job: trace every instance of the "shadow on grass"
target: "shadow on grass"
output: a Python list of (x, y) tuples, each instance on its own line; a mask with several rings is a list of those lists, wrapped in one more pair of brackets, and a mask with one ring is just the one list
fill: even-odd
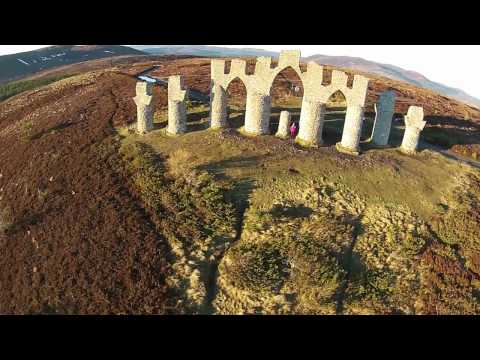
[(314, 212), (311, 208), (301, 205), (294, 207), (284, 207), (280, 205), (276, 205), (268, 212), (272, 215), (276, 217), (299, 218), (307, 218)]
[(15, 222), (11, 224), (10, 225), (9, 227), (4, 230), (5, 234), (9, 236), (16, 234), (22, 231), (24, 231), (29, 227), (37, 224), (41, 222), (44, 216), (44, 214), (39, 214), (31, 212), (25, 214), (22, 218)]
[(238, 113), (238, 112), (233, 113), (233, 111), (232, 111), (230, 112), (229, 113), (227, 123), (228, 127), (234, 129), (238, 130), (239, 129), (245, 125), (245, 112)]
[(168, 126), (168, 122), (167, 121), (163, 121), (161, 122), (153, 123), (153, 130), (159, 130), (164, 129)]
[[(431, 116), (426, 116), (427, 125), (421, 133), (421, 140), (433, 145), (438, 146), (446, 150), (450, 149), (456, 145), (480, 145), (480, 125), (468, 120), (457, 119), (449, 117)], [(392, 127), (389, 144), (393, 146), (400, 146), (405, 132), (405, 125), (403, 120), (393, 122)], [(425, 149), (427, 146), (421, 144), (419, 150)]]
[(208, 119), (210, 114), (209, 115), (209, 111), (203, 111), (201, 112), (189, 113), (187, 117), (187, 132), (192, 132), (205, 130), (209, 128), (209, 123)]
[(229, 200), (234, 203), (240, 218), (243, 218), (243, 214), (248, 206), (248, 200), (252, 192), (256, 187), (254, 179), (247, 177), (243, 179), (232, 181), (232, 178), (226, 175), (226, 170), (230, 169), (249, 168), (258, 165), (260, 157), (258, 156), (244, 157), (240, 156), (237, 156), (204, 165), (198, 167), (198, 170), (202, 171), (206, 171), (214, 175), (217, 179), (230, 182), (232, 186), (228, 193)]
[(210, 163), (203, 165), (198, 168), (200, 170), (207, 171), (214, 174), (217, 178), (221, 179), (226, 178), (225, 171), (226, 169), (245, 168), (249, 168), (255, 166), (259, 164), (260, 156), (252, 156), (248, 157), (237, 156), (215, 162)]
[(75, 124), (73, 123), (62, 123), (48, 129), (42, 131), (30, 137), (30, 140), (34, 140), (39, 139), (46, 135), (68, 128), (73, 125)]

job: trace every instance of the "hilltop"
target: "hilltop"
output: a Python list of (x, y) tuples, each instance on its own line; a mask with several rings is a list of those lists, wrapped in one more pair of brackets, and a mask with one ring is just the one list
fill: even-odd
[[(334, 145), (341, 134), (344, 114), (329, 113), (325, 130), (326, 147), (306, 149), (271, 136), (248, 138), (237, 132), (244, 118), (241, 84), (232, 85), (230, 103), (230, 130), (208, 131), (208, 106), (190, 101), (188, 133), (180, 138), (165, 136), (167, 96), (165, 87), (155, 87), (155, 131), (143, 138), (130, 130), (137, 116), (134, 103), (136, 76), (148, 70), (151, 76), (185, 75), (186, 86), (208, 95), (210, 69), (208, 58), (147, 58), (141, 57), (74, 64), (43, 76), (71, 76), (15, 95), (0, 104), (0, 313), (125, 314), (205, 313), (228, 314), (480, 314), (480, 279), (480, 171), (426, 148), (416, 157), (405, 156), (393, 149), (368, 149), (359, 158), (336, 153)], [(401, 97), (397, 112), (402, 113), (410, 103), (424, 105), (431, 122), (441, 116), (440, 131), (459, 130), (459, 123), (477, 129), (479, 111), (434, 93), (392, 80), (372, 79), (363, 141), (367, 139), (373, 123), (371, 108), (379, 92), (393, 84)], [(289, 109), (297, 119), (299, 98), (292, 91), (293, 74), (286, 73), (274, 83), (274, 120), (282, 109)], [(397, 144), (404, 130), (401, 122), (395, 122), (392, 143)], [(464, 119), (464, 111), (469, 111), (469, 120)]]
[[(335, 69), (344, 70), (352, 80), (354, 74), (362, 74), (370, 79), (366, 110), (370, 114), (374, 114), (374, 105), (380, 93), (391, 88), (396, 92), (396, 111), (398, 115), (406, 114), (409, 106), (420, 106), (424, 107), (428, 122), (427, 127), (422, 134), (423, 138), (432, 143), (454, 151), (459, 154), (475, 158), (480, 154), (480, 110), (456, 100), (444, 96), (431, 90), (420, 88), (401, 81), (394, 80), (373, 74), (366, 73), (345, 68), (334, 67), (326, 65), (325, 67), (324, 81), (329, 82), (331, 78), (331, 71)], [(131, 67), (139, 72), (155, 67), (148, 73), (153, 76), (164, 77), (178, 73), (185, 75), (185, 84), (190, 88), (205, 94), (209, 94), (210, 82), (210, 60), (205, 58), (192, 58), (189, 57), (172, 61), (140, 61)], [(295, 73), (286, 71), (285, 76), (278, 79), (278, 89), (273, 89), (274, 97), (279, 99), (287, 95), (292, 95), (287, 88), (293, 83), (301, 87), (301, 83)], [(233, 83), (230, 88), (235, 100), (244, 101), (244, 89), (241, 83)], [(253, 72), (255, 59), (247, 58), (248, 62), (247, 71)], [(302, 64), (303, 69), (306, 69), (306, 65)], [(229, 66), (229, 61), (227, 61), (227, 71)]]

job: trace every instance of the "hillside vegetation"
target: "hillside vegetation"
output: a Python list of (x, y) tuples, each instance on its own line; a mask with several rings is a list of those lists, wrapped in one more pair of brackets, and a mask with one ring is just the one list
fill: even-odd
[(64, 75), (60, 75), (48, 77), (44, 77), (40, 79), (30, 80), (25, 81), (11, 82), (7, 84), (0, 86), (0, 102), (18, 94), (28, 90), (32, 90), (49, 84), (69, 77), (74, 76), (74, 74), (66, 74)]
[[(457, 163), (427, 150), (417, 157), (407, 157), (394, 150), (371, 150), (358, 158), (340, 155), (331, 147), (309, 150), (272, 137), (254, 138), (244, 137), (235, 131), (213, 132), (207, 129), (207, 115), (203, 107), (191, 106), (190, 134), (173, 138), (165, 135), (166, 118), (163, 111), (157, 113), (157, 132), (142, 137), (121, 129), (124, 144), (144, 144), (161, 156), (177, 159), (179, 151), (187, 167), (211, 173), (221, 186), (228, 189), (227, 197), (235, 204), (241, 227), (234, 243), (229, 247), (219, 264), (216, 283), (206, 282), (207, 287), (214, 285), (211, 310), (217, 314), (477, 314), (480, 310), (477, 236), (480, 194), (476, 185), (480, 178), (480, 171)], [(464, 196), (474, 200), (465, 203)]]

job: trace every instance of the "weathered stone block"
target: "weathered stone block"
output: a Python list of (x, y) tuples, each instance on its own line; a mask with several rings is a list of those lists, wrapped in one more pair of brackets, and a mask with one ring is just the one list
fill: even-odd
[(245, 60), (237, 59), (233, 59), (231, 63), (231, 68), (230, 73), (237, 74), (242, 74), (242, 75), (246, 74), (246, 66), (247, 64)]
[(137, 107), (137, 133), (144, 134), (150, 132), (153, 128), (153, 86), (151, 83), (143, 82), (137, 82), (136, 89), (136, 97), (133, 99)]
[(226, 127), (227, 123), (227, 99), (228, 99), (226, 91), (221, 85), (213, 85), (212, 87), (210, 99), (210, 124), (211, 128), (216, 129), (222, 128)]
[(213, 59), (211, 61), (211, 78), (220, 80), (224, 77), (225, 67), (225, 60)]
[(289, 132), (291, 121), (291, 115), (289, 111), (282, 111), (280, 115), (279, 125), (278, 130), (276, 134), (276, 136), (280, 138), (285, 139), (289, 137)]
[(187, 91), (183, 89), (183, 80), (181, 76), (169, 76), (168, 91), (168, 124), (167, 133), (171, 135), (177, 135), (182, 134), (186, 132), (187, 122), (187, 116), (185, 100), (187, 96)]
[(360, 151), (360, 147), (359, 145), (363, 122), (363, 116), (364, 108), (360, 106), (354, 106), (348, 106), (347, 110), (342, 139), (339, 147), (340, 151), (345, 150), (350, 153), (354, 154), (358, 154)]
[(375, 104), (376, 116), (372, 136), (372, 144), (379, 146), (384, 146), (388, 145), (389, 138), (391, 129), (391, 126), (395, 108), (395, 93), (390, 90), (380, 94), (378, 102)]
[(332, 71), (332, 76), (331, 85), (336, 87), (337, 88), (342, 88), (347, 86), (348, 77), (347, 74), (341, 71), (335, 70)]
[(298, 50), (285, 50), (281, 51), (279, 56), (278, 67), (298, 66), (301, 56), (301, 52)]
[(322, 136), (324, 123), (324, 119), (326, 108), (326, 104), (318, 101), (312, 101), (305, 98), (302, 103), (302, 108), (300, 117), (299, 132), (296, 141), (303, 145), (317, 146), (323, 144)]
[(270, 96), (265, 95), (251, 92), (247, 94), (246, 110), (245, 123), (245, 132), (252, 135), (265, 135), (269, 133), (269, 126), (271, 106), (271, 100)]
[(186, 118), (187, 116), (185, 102), (181, 101), (169, 100), (168, 103), (168, 124), (167, 133), (170, 135), (177, 135), (184, 134), (187, 129)]

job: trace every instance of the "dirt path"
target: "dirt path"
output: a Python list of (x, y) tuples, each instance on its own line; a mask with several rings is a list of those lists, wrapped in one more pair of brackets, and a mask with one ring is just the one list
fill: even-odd
[(347, 272), (344, 283), (339, 290), (338, 295), (336, 310), (336, 315), (342, 315), (344, 310), (344, 306), (343, 305), (345, 297), (345, 294), (349, 286), (353, 269), (353, 254), (358, 237), (361, 231), (361, 217), (353, 220), (354, 229), (352, 242), (349, 248), (348, 248), (346, 256), (347, 260)]
[(429, 149), (439, 153), (450, 159), (453, 159), (469, 165), (476, 168), (480, 168), (480, 161), (460, 155), (448, 149), (444, 149), (438, 146), (434, 145), (433, 145), (424, 141), (420, 141), (420, 146), (421, 144), (422, 148)]
[[(205, 315), (210, 315), (214, 314), (215, 310), (213, 304), (217, 295), (218, 288), (217, 282), (219, 274), (218, 268), (225, 254), (222, 254), (221, 258), (216, 260), (211, 269), (210, 272), (207, 285), (207, 294), (205, 310), (206, 309)], [(248, 209), (248, 202), (243, 199), (240, 203), (237, 211), (238, 213), (237, 222), (235, 231), (235, 235), (234, 244), (241, 240), (242, 235), (245, 216)]]

